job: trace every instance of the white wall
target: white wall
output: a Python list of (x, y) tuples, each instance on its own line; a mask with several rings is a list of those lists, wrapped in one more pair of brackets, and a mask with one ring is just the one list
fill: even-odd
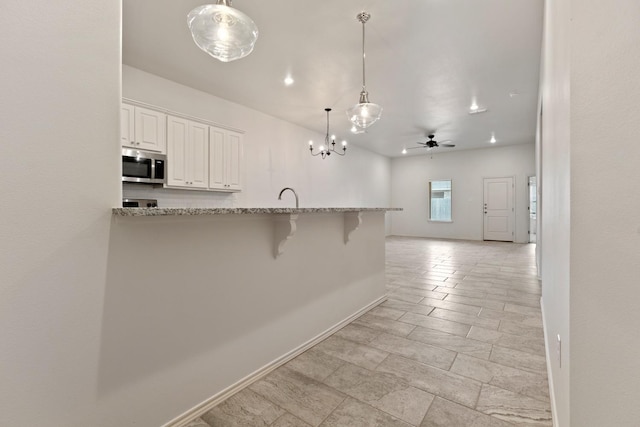
[[(636, 100), (640, 94), (640, 56), (637, 49), (640, 44), (640, 6), (636, 0), (624, 0), (611, 4), (595, 1), (547, 0), (546, 5), (546, 22), (542, 93), (543, 110), (541, 148), (542, 155), (543, 205), (542, 228), (543, 312), (551, 358), (552, 387), (555, 395), (557, 425), (562, 427), (637, 426), (640, 418), (640, 407), (636, 404), (640, 396), (640, 344), (636, 327), (640, 322), (638, 277), (640, 273), (640, 197), (640, 147), (637, 142), (640, 135), (640, 107)], [(561, 334), (563, 341), (562, 368), (555, 357), (555, 334)]]
[(3, 0), (0, 16), (0, 45), (2, 94), (0, 100), (0, 194), (2, 201), (0, 228), (0, 394), (0, 425), (105, 426), (130, 425), (119, 417), (117, 408), (127, 406), (126, 400), (116, 396), (117, 405), (113, 406), (97, 397), (102, 322), (111, 215), (110, 208), (119, 202), (121, 193), (116, 177), (120, 172), (120, 153), (114, 141), (118, 138), (120, 85), (120, 1), (70, 0), (66, 2)]
[[(570, 235), (571, 223), (570, 188), (571, 184), (570, 171), (570, 110), (571, 106), (570, 91), (570, 63), (569, 48), (570, 20), (569, 1), (549, 1), (545, 8), (545, 27), (541, 75), (541, 95), (543, 108), (542, 129), (540, 140), (541, 172), (539, 183), (541, 191), (540, 204), (540, 228), (542, 284), (542, 301), (548, 352), (551, 357), (548, 364), (551, 392), (555, 399), (552, 403), (556, 410), (554, 416), (557, 426), (566, 427), (571, 425), (570, 395), (571, 391), (569, 377), (572, 349), (570, 331)], [(562, 340), (562, 370), (556, 356), (556, 338), (559, 333)]]
[(640, 289), (637, 282), (640, 275), (640, 109), (638, 102), (640, 95), (640, 6), (637, 0), (621, 0), (612, 5), (592, 0), (571, 3), (571, 252), (571, 368), (571, 426), (637, 426), (640, 419), (640, 341), (638, 337)]
[[(535, 174), (534, 142), (530, 144), (457, 151), (428, 155), (394, 158), (391, 166), (392, 202), (393, 207), (401, 207), (405, 211), (392, 213), (392, 234), (397, 235), (476, 240), (482, 240), (483, 226), (483, 178), (515, 176), (515, 206), (516, 210), (515, 237), (516, 242), (528, 242), (528, 196), (527, 177)], [(428, 182), (435, 179), (452, 179), (452, 223), (440, 223), (428, 221)]]
[[(293, 196), (287, 193), (280, 202), (276, 199), (283, 187), (293, 187), (299, 195), (301, 207), (388, 207), (390, 203), (390, 159), (354, 145), (349, 146), (345, 157), (335, 155), (323, 160), (319, 157), (312, 157), (308, 151), (308, 140), (323, 141), (325, 136), (254, 110), (125, 65), (123, 69), (123, 96), (132, 99), (246, 131), (244, 142), (245, 164), (244, 187), (242, 192), (233, 194), (176, 190), (153, 189), (143, 186), (125, 186), (125, 195), (129, 197), (150, 196), (159, 200), (161, 207), (256, 207), (293, 206)], [(321, 105), (318, 110), (318, 125), (327, 121)]]

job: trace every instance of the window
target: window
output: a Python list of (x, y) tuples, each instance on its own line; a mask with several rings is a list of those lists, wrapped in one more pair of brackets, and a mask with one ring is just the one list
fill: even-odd
[(429, 182), (429, 220), (434, 221), (439, 221), (448, 222), (452, 221), (451, 209), (452, 185), (452, 180), (434, 180)]

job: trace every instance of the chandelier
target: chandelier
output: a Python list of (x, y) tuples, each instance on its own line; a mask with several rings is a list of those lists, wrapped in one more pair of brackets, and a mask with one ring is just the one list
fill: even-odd
[(332, 109), (330, 108), (325, 108), (327, 116), (327, 132), (325, 138), (324, 145), (320, 145), (316, 153), (314, 149), (313, 141), (309, 140), (309, 149), (312, 156), (316, 156), (320, 155), (323, 159), (331, 154), (333, 152), (343, 157), (346, 153), (347, 145), (347, 141), (343, 140), (341, 144), (342, 148), (342, 152), (335, 150), (336, 140), (336, 135), (329, 135), (329, 114)]
[(369, 102), (368, 93), (366, 90), (365, 79), (365, 23), (369, 20), (371, 15), (368, 13), (363, 11), (356, 16), (357, 20), (362, 23), (362, 34), (363, 38), (362, 47), (362, 81), (363, 79), (362, 89), (360, 95), (359, 103), (347, 110), (347, 115), (352, 123), (360, 129), (365, 129), (373, 124), (380, 119), (382, 112), (382, 107), (377, 104)]
[(220, 61), (228, 62), (242, 58), (251, 53), (258, 37), (258, 29), (250, 17), (236, 9), (231, 7), (232, 0), (217, 0), (216, 4), (208, 4), (197, 7), (188, 14), (188, 24), (194, 41), (198, 47)]

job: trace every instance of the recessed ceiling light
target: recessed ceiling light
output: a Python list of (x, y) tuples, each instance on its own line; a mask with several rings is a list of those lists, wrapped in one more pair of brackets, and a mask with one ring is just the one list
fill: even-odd
[(515, 91), (510, 93), (509, 92), (509, 96), (512, 98), (519, 96), (520, 94), (520, 93)]
[(496, 143), (496, 140), (495, 135), (492, 134), (492, 136), (490, 142), (490, 143), (494, 144), (492, 143)]
[(403, 154), (407, 154), (407, 152), (406, 148), (403, 148), (402, 153)]
[(480, 108), (473, 110), (471, 109), (469, 112), (469, 114), (478, 114), (487, 112), (489, 110), (486, 108)]
[(475, 111), (479, 109), (479, 108), (476, 102), (474, 101), (473, 101), (470, 107), (470, 111)]
[(285, 85), (288, 86), (292, 85), (294, 83), (294, 79), (289, 75), (285, 77), (284, 82)]

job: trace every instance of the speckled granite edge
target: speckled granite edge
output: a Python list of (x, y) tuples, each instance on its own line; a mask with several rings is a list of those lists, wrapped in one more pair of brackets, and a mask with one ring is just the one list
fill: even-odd
[(116, 216), (192, 216), (215, 215), (238, 214), (288, 214), (311, 213), (329, 213), (352, 212), (400, 211), (402, 211), (402, 208), (113, 208), (112, 213)]

